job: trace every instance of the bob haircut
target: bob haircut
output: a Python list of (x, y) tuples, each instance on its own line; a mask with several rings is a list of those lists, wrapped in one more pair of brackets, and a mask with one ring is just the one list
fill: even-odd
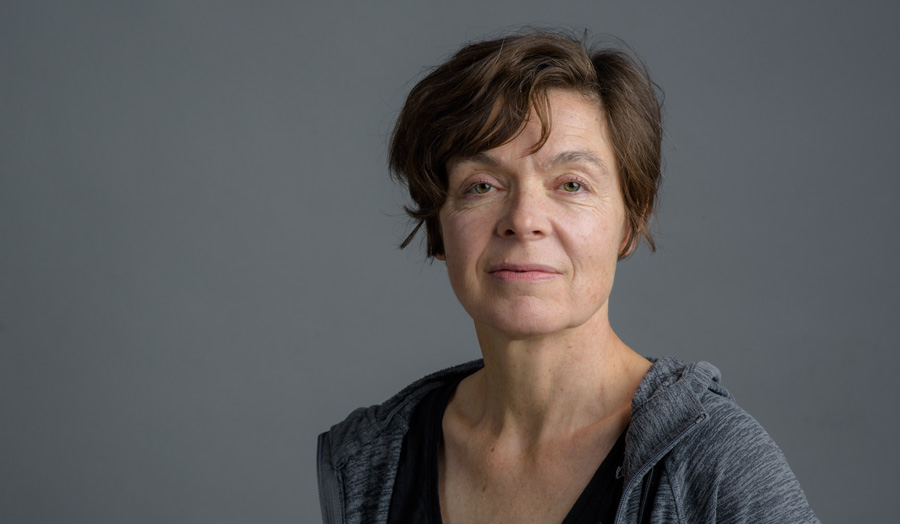
[(619, 172), (629, 229), (627, 241), (618, 259), (624, 258), (633, 252), (642, 237), (655, 252), (655, 245), (649, 227), (660, 182), (662, 125), (661, 106), (653, 84), (640, 60), (618, 49), (590, 49), (582, 42), (563, 34), (548, 32), (529, 32), (469, 44), (433, 70), (411, 90), (394, 128), (389, 149), (389, 165), (393, 177), (406, 187), (416, 207), (404, 206), (404, 210), (417, 224), (399, 247), (407, 247), (424, 223), (427, 239), (427, 256), (442, 255), (444, 251), (439, 212), (447, 197), (448, 165), (452, 160), (467, 157), (506, 144), (520, 132), (532, 111), (542, 126), (540, 138), (533, 148), (536, 152), (548, 139), (551, 129), (548, 92), (554, 89), (574, 91), (597, 103), (606, 118)]

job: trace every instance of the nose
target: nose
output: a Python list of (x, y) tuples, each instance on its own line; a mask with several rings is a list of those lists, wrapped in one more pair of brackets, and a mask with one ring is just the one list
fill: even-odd
[(545, 196), (540, 188), (522, 186), (518, 188), (509, 197), (502, 217), (498, 224), (497, 235), (508, 238), (519, 238), (525, 240), (531, 240), (543, 238), (549, 233), (549, 211)]

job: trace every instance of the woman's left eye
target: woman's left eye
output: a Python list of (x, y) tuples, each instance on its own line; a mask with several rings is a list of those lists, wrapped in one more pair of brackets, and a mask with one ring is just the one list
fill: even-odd
[(469, 191), (476, 194), (481, 195), (488, 193), (493, 188), (490, 183), (480, 182), (482, 183), (477, 183), (470, 186)]
[(567, 192), (578, 192), (582, 190), (582, 184), (576, 181), (569, 181), (562, 184), (562, 189)]

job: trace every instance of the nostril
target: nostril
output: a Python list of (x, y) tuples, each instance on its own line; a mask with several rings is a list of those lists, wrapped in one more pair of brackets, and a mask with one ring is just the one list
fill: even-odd
[(513, 236), (522, 236), (527, 238), (534, 237), (539, 237), (544, 235), (544, 231), (540, 229), (533, 230), (529, 230), (523, 233), (518, 232), (512, 228), (508, 228), (503, 231), (502, 236), (510, 237)]

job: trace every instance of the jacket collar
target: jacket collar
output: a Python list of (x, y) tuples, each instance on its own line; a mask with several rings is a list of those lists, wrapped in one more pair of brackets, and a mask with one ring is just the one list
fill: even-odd
[(656, 463), (690, 431), (709, 417), (700, 397), (710, 389), (726, 396), (731, 396), (719, 385), (720, 371), (708, 362), (686, 364), (672, 357), (663, 358), (655, 361), (637, 388), (632, 403), (632, 418), (626, 437), (625, 482), (636, 476), (641, 476)]
[(451, 380), (461, 378), (475, 372), (484, 366), (483, 360), (479, 359), (444, 369), (424, 377), (412, 383), (384, 403), (366, 408), (359, 408), (349, 415), (346, 420), (333, 426), (329, 432), (332, 446), (332, 461), (335, 467), (341, 468), (351, 456), (367, 443), (381, 435), (391, 425), (402, 433), (406, 432), (411, 415), (418, 402), (430, 391)]

